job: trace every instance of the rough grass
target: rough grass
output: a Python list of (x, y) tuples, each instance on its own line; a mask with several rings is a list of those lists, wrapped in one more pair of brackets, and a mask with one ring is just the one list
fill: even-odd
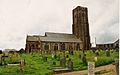
[[(18, 59), (25, 59), (25, 63), (26, 61), (24, 68), (24, 72), (22, 73), (21, 74), (19, 66), (0, 66), (0, 75), (50, 75), (54, 73), (53, 71), (48, 69), (49, 68), (53, 66), (59, 66), (60, 63), (59, 62), (57, 59), (53, 59), (51, 54), (42, 54), (42, 55), (39, 53), (31, 53), (27, 54), (20, 54), (20, 58)], [(97, 56), (98, 60), (98, 61), (95, 62), (95, 65), (96, 67), (108, 64), (112, 64), (110, 63), (114, 62), (114, 60), (119, 58), (119, 52), (113, 51), (113, 54), (111, 51), (111, 56), (107, 57), (105, 51), (101, 51), (103, 50), (99, 51), (100, 55), (101, 56)], [(78, 57), (80, 53), (82, 56), (82, 52), (80, 51), (78, 52), (74, 52), (74, 55), (70, 55), (67, 51), (66, 54), (67, 55), (69, 55), (69, 59), (70, 57), (73, 62), (73, 66), (74, 70), (80, 70), (87, 69), (87, 65), (83, 63), (81, 59), (79, 58)], [(94, 58), (95, 56), (96, 58), (96, 54), (91, 51), (87, 51), (86, 53), (86, 57), (87, 61), (95, 61), (93, 60)], [(47, 62), (44, 62), (43, 57), (48, 57), (48, 58)], [(61, 58), (63, 57), (62, 53), (58, 52), (57, 51), (57, 56), (59, 53)], [(6, 63), (11, 63), (10, 60), (5, 60), (8, 62)], [(56, 62), (56, 65), (53, 65), (53, 62)], [(12, 60), (14, 59), (15, 62), (15, 58), (12, 59)]]

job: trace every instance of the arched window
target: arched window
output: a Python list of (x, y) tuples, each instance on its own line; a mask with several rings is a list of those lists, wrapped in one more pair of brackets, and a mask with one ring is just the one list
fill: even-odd
[(32, 43), (32, 49), (36, 48), (35, 47), (34, 43), (33, 45)]
[(54, 50), (58, 50), (58, 44), (55, 44), (54, 46)]
[(80, 45), (81, 44), (77, 43), (76, 50), (80, 50)]
[(61, 43), (61, 50), (65, 50), (65, 44), (63, 43)]
[(31, 45), (29, 43), (29, 52), (33, 51), (31, 49)]
[(69, 50), (70, 50), (74, 49), (72, 48), (72, 44), (69, 45)]
[(49, 44), (47, 43), (45, 43), (44, 48), (45, 50), (49, 50)]

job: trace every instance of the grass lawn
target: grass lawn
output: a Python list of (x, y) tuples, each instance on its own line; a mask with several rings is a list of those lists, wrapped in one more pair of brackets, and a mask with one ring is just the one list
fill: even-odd
[[(52, 58), (52, 55), (50, 54), (46, 54), (34, 53), (30, 53), (28, 54), (20, 54), (20, 55), (19, 59), (25, 59), (25, 62), (24, 71), (22, 75), (24, 74), (25, 75), (50, 75), (54, 73), (53, 71), (48, 69), (49, 68), (53, 66), (60, 66), (60, 61), (57, 60), (59, 59)], [(99, 50), (99, 56), (96, 56), (96, 53), (94, 53), (91, 51), (84, 52), (86, 53), (86, 57), (87, 61), (95, 61), (93, 60), (95, 56), (96, 57), (98, 58), (96, 62), (95, 63), (96, 68), (98, 66), (106, 65), (107, 64), (112, 64), (110, 63), (114, 62), (114, 60), (119, 58), (119, 52), (113, 51), (110, 52), (110, 56), (106, 56), (106, 52), (101, 50), (100, 52)], [(87, 69), (87, 65), (83, 63), (81, 59), (80, 60), (79, 55), (82, 55), (82, 51), (76, 51), (75, 50), (74, 55), (70, 55), (67, 51), (66, 53), (73, 62), (73, 69), (76, 70), (80, 70)], [(0, 66), (0, 75), (21, 75), (19, 66)], [(63, 54), (59, 52), (57, 52), (56, 55), (58, 55), (59, 53), (61, 59), (63, 56)], [(45, 57), (47, 57), (47, 61), (46, 62), (42, 59)], [(6, 59), (7, 63), (8, 63), (12, 62), (8, 59)], [(56, 65), (53, 65), (53, 62), (56, 62)], [(16, 59), (14, 58), (14, 62), (15, 60), (18, 61), (18, 59)]]

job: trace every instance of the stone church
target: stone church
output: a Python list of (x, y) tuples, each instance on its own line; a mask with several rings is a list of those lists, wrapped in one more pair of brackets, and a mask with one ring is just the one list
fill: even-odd
[(73, 8), (72, 14), (73, 18), (72, 33), (73, 32), (72, 34), (63, 33), (59, 33), (47, 32), (46, 31), (45, 36), (35, 35), (27, 35), (26, 41), (26, 45), (25, 48), (26, 52), (31, 52), (38, 51), (49, 50), (53, 51), (51, 50), (57, 50), (55, 51), (60, 50), (60, 51), (65, 50), (89, 50), (91, 45), (90, 44), (90, 37), (89, 30), (88, 15), (88, 11), (86, 7), (77, 6), (74, 10)]

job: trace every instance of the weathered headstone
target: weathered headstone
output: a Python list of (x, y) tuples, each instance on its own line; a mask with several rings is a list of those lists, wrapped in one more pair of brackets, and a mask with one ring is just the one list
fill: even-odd
[(88, 62), (88, 75), (95, 75), (95, 63), (93, 62)]
[(94, 57), (94, 61), (97, 62), (98, 58), (96, 57)]
[(71, 59), (69, 59), (68, 64), (68, 69), (72, 71), (73, 69), (73, 61), (72, 63)]
[(115, 64), (116, 70), (116, 75), (119, 75), (119, 60), (115, 60)]
[(87, 55), (83, 53), (82, 57), (81, 58), (83, 63), (86, 64), (87, 64), (86, 56)]
[(45, 57), (47, 56), (43, 57), (43, 61), (46, 62), (47, 62), (47, 57)]
[(57, 57), (58, 62), (60, 59), (60, 53)]
[(24, 70), (25, 60), (20, 60), (20, 71), (22, 74)]
[(54, 54), (52, 52), (52, 58), (54, 58)]
[(66, 58), (69, 58), (69, 55), (66, 55)]
[(110, 56), (110, 51), (108, 50), (106, 50), (106, 56), (110, 57), (108, 56)]
[(57, 62), (53, 61), (53, 65), (56, 65), (56, 63)]
[(7, 63), (5, 59), (9, 57), (4, 54), (3, 55), (1, 58), (2, 62), (2, 65), (7, 65)]
[(96, 52), (96, 56), (99, 56), (99, 52), (97, 50)]
[(83, 55), (85, 52), (83, 49), (82, 51)]
[(80, 60), (81, 58), (81, 54), (80, 53), (78, 57), (79, 57)]
[(65, 57), (65, 51), (63, 51), (63, 57)]
[(94, 54), (95, 52), (95, 50), (91, 50), (93, 51)]
[(69, 54), (74, 55), (73, 50), (69, 50)]
[(66, 67), (66, 58), (64, 56), (60, 61), (60, 66), (65, 67)]
[(73, 50), (71, 50), (71, 55), (74, 55)]
[(113, 49), (109, 52), (113, 53), (115, 51)]
[(57, 57), (56, 53), (54, 56), (55, 60)]

